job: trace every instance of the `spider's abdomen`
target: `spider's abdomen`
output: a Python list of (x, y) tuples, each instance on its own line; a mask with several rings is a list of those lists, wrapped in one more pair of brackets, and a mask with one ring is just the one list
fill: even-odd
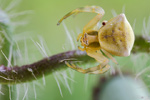
[(119, 56), (129, 56), (134, 43), (134, 34), (132, 29), (124, 14), (121, 14), (117, 16), (107, 22), (106, 25), (102, 26), (99, 31), (98, 35), (99, 41), (101, 48), (105, 50), (114, 55)]

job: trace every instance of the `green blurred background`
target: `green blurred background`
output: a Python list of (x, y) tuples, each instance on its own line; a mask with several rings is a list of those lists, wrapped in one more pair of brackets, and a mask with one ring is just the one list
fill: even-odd
[[(26, 32), (28, 33), (23, 35), (34, 37), (38, 36), (42, 36), (48, 48), (48, 55), (51, 55), (70, 50), (72, 49), (70, 44), (65, 42), (67, 38), (68, 40), (66, 33), (62, 24), (59, 26), (56, 25), (58, 20), (67, 13), (71, 11), (76, 8), (81, 7), (88, 5), (95, 5), (100, 6), (105, 10), (105, 14), (102, 20), (108, 20), (113, 17), (112, 13), (112, 9), (114, 12), (114, 9), (118, 15), (124, 11), (125, 11), (126, 16), (132, 26), (134, 26), (135, 22), (135, 26), (134, 30), (135, 34), (141, 34), (143, 26), (143, 20), (145, 17), (147, 21), (150, 14), (150, 1), (148, 0), (22, 0), (18, 7), (14, 9), (16, 10), (16, 12), (28, 10), (32, 10), (35, 12), (24, 16), (29, 16), (28, 19), (30, 16), (29, 24), (25, 25), (20, 28), (17, 28), (17, 30), (16, 34), (21, 34), (20, 37), (23, 36), (20, 32)], [(43, 85), (43, 81), (41, 78), (39, 81), (35, 81), (36, 96), (37, 100), (90, 100), (92, 96), (92, 93), (94, 85), (96, 85), (99, 75), (85, 75), (71, 70), (67, 70), (68, 76), (69, 77), (75, 81), (75, 82), (68, 80), (72, 95), (69, 91), (65, 82), (64, 81), (65, 86), (59, 80), (61, 87), (62, 92), (63, 94), (63, 98), (61, 95), (56, 81), (54, 77), (56, 75), (54, 74), (46, 76), (46, 83), (47, 84)], [(83, 13), (81, 14), (80, 14), (75, 17), (70, 17), (66, 20), (64, 21), (72, 37), (76, 39), (78, 32), (81, 32), (85, 24), (97, 14), (89, 13)], [(28, 49), (29, 54), (28, 57), (29, 61), (25, 62), (26, 63), (31, 63), (38, 60), (43, 58), (43, 57), (39, 52), (32, 42), (29, 40), (27, 40)], [(32, 84), (32, 82), (22, 85), (20, 85), (20, 91), (26, 91), (26, 89), (24, 89), (27, 85), (29, 86), (26, 100), (34, 100), (35, 98), (34, 88)], [(127, 58), (120, 58), (119, 63), (124, 63), (122, 62), (126, 59), (129, 65), (133, 61), (130, 61), (129, 57)], [(19, 97), (17, 96), (19, 100), (23, 98), (25, 92), (20, 92)], [(12, 0), (3, 0), (2, 6), (4, 2), (7, 8), (7, 3), (8, 3)], [(23, 18), (19, 18), (15, 20), (20, 22)], [(69, 72), (74, 73), (72, 77)], [(91, 67), (93, 66), (91, 63), (90, 65), (86, 65)], [(24, 50), (24, 46), (22, 46), (22, 50)], [(14, 0), (14, 2), (19, 2), (16, 0)], [(29, 34), (28, 31), (32, 31)], [(35, 39), (35, 41), (38, 40), (39, 39)], [(19, 62), (17, 63), (21, 65)], [(65, 49), (62, 48), (65, 47)], [(75, 34), (72, 33), (74, 32)]]

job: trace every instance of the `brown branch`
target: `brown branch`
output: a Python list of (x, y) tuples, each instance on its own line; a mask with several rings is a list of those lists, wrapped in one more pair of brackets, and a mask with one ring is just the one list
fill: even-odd
[(73, 58), (77, 60), (81, 60), (82, 58), (83, 63), (87, 63), (85, 62), (91, 59), (91, 58), (86, 55), (86, 52), (84, 52), (77, 50), (73, 50), (75, 51), (70, 51), (54, 55), (50, 57), (46, 58), (43, 59), (39, 61), (32, 64), (20, 66), (21, 67), (17, 66), (11, 67), (6, 67), (2, 65), (0, 67), (0, 83), (5, 84), (15, 84), (24, 82), (28, 81), (35, 80), (43, 76), (43, 74), (46, 75), (52, 73), (54, 71), (65, 68), (66, 67), (65, 64), (65, 60), (71, 59)]

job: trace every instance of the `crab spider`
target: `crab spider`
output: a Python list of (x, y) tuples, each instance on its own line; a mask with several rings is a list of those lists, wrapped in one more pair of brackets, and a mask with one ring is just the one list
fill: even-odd
[(97, 6), (88, 6), (84, 7), (78, 8), (72, 11), (67, 14), (61, 19), (59, 21), (57, 24), (58, 25), (65, 19), (71, 15), (80, 13), (81, 12), (88, 12), (97, 13), (97, 15), (83, 27), (83, 32), (78, 35), (77, 40), (81, 42), (81, 46), (83, 47), (78, 47), (80, 50), (85, 51), (86, 51), (87, 55), (93, 58), (100, 63), (98, 66), (86, 69), (79, 68), (79, 67), (71, 63), (69, 64), (66, 60), (66, 65), (71, 68), (79, 72), (85, 73), (100, 74), (105, 72), (109, 70), (110, 69), (109, 60), (108, 58), (110, 58), (113, 62), (117, 64), (117, 61), (112, 56), (112, 55), (117, 56), (129, 56), (134, 43), (135, 38), (134, 33), (131, 27), (131, 26), (127, 20), (125, 15), (123, 14), (121, 14), (113, 18), (108, 21), (104, 21), (102, 24), (102, 28), (101, 26), (100, 29), (95, 30), (94, 28), (105, 13), (103, 9), (101, 7)]

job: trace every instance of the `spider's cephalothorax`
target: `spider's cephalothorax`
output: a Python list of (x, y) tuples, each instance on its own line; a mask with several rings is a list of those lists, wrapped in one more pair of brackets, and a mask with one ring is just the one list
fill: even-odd
[[(84, 69), (80, 68), (73, 64), (68, 64), (70, 63), (66, 62), (67, 66), (76, 70), (83, 73), (88, 73), (97, 74), (106, 72), (110, 67), (109, 63), (108, 65), (109, 59), (107, 58), (110, 58), (113, 62), (117, 64), (117, 61), (112, 56), (112, 55), (119, 56), (129, 56), (134, 43), (134, 33), (131, 27), (124, 14), (121, 14), (113, 18), (108, 21), (104, 21), (102, 22), (102, 26), (100, 29), (94, 30), (94, 28), (104, 14), (104, 10), (100, 7), (96, 6), (85, 6), (87, 7), (78, 8), (65, 15), (61, 20), (60, 19), (57, 25), (59, 25), (62, 21), (62, 20), (73, 14), (76, 14), (82, 12), (90, 12), (97, 13), (97, 14), (89, 23), (84, 26), (83, 31), (83, 32), (78, 35), (77, 40), (81, 42), (81, 47), (77, 47), (81, 50), (84, 51), (86, 51), (89, 56), (94, 58), (100, 63), (98, 66), (86, 69)], [(105, 56), (103, 54), (104, 52)]]

